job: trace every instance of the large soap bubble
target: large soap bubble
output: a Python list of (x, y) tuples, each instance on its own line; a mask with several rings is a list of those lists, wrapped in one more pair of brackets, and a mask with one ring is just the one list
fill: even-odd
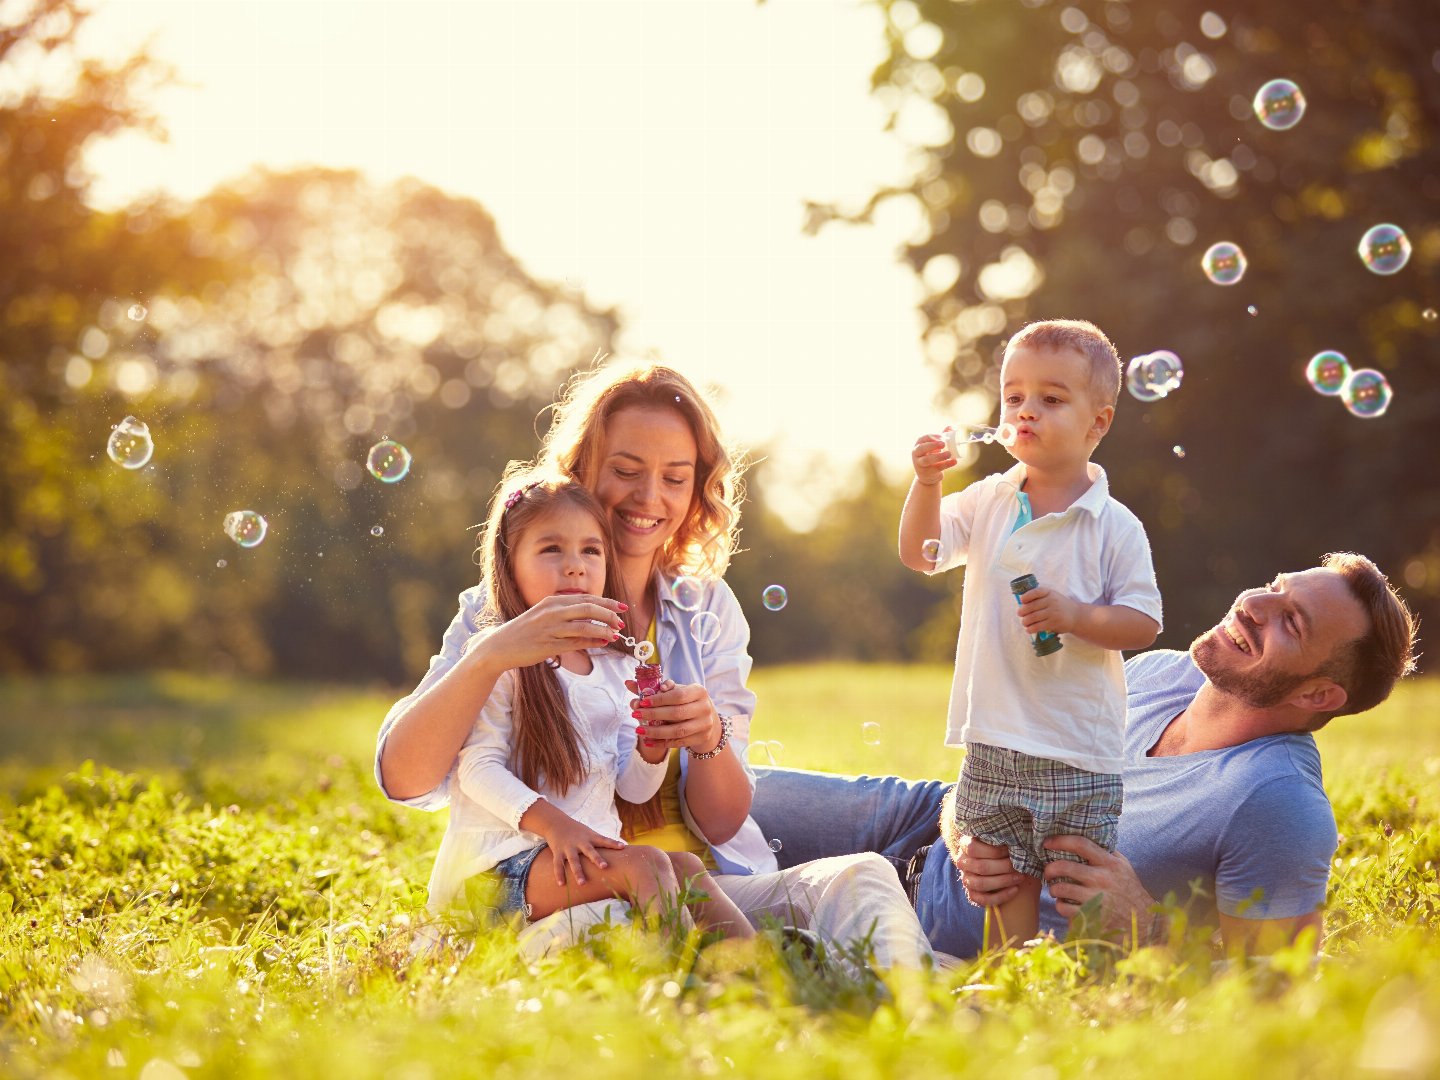
[(1175, 352), (1161, 350), (1153, 353), (1143, 354), (1132, 359), (1127, 366), (1126, 385), (1129, 392), (1139, 401), (1152, 402), (1163, 398), (1180, 386), (1184, 374), (1182, 361)]
[(1405, 232), (1394, 224), (1378, 224), (1367, 230), (1360, 241), (1357, 251), (1366, 267), (1374, 273), (1382, 275), (1390, 275), (1398, 272), (1407, 264), (1411, 253), (1411, 243)]
[(1373, 369), (1360, 369), (1351, 373), (1340, 392), (1340, 400), (1353, 415), (1363, 418), (1375, 418), (1384, 414), (1392, 400), (1392, 390), (1383, 374)]
[(1351, 367), (1347, 358), (1344, 354), (1331, 350), (1327, 350), (1315, 354), (1308, 363), (1306, 370), (1306, 379), (1310, 386), (1320, 394), (1330, 396), (1339, 395), (1351, 371)]
[(1305, 98), (1297, 85), (1288, 79), (1278, 78), (1265, 83), (1256, 94), (1253, 105), (1256, 116), (1264, 126), (1272, 130), (1287, 130), (1295, 126), (1303, 116), (1306, 106)]
[(768, 610), (774, 612), (783, 609), (788, 601), (788, 595), (786, 589), (782, 586), (775, 583), (766, 587), (762, 592), (762, 604)]
[(253, 548), (263, 541), (269, 528), (265, 518), (252, 510), (242, 510), (228, 513), (223, 520), (223, 530), (235, 543), (243, 548)]
[(699, 608), (704, 596), (704, 584), (700, 579), (690, 576), (680, 576), (675, 579), (672, 589), (673, 597), (677, 606), (683, 611), (694, 612)]
[(1245, 255), (1238, 245), (1228, 242), (1219, 242), (1210, 246), (1202, 257), (1202, 268), (1208, 280), (1215, 284), (1228, 286), (1238, 283), (1243, 276), (1248, 265)]
[(147, 425), (132, 416), (127, 416), (122, 422), (114, 427), (107, 442), (107, 455), (116, 463), (129, 470), (135, 470), (143, 467), (151, 460), (154, 450), (153, 440)]
[(388, 439), (383, 439), (371, 447), (367, 456), (367, 469), (376, 478), (387, 484), (399, 482), (408, 475), (412, 462), (412, 456), (409, 450), (399, 443)]

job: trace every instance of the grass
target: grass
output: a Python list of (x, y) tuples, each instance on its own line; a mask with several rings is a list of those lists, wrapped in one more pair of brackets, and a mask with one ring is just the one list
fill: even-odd
[[(521, 963), (501, 931), (432, 958), (412, 959), (411, 936), (423, 920), (423, 885), (443, 821), (384, 803), (370, 777), (372, 736), (391, 695), (383, 691), (160, 676), (0, 683), (0, 1075), (11, 1077), (529, 1076), (670, 1074), (863, 1077), (917, 1074), (1059, 1076), (1427, 1076), (1440, 1069), (1440, 944), (1436, 943), (1440, 784), (1440, 681), (1413, 682), (1371, 716), (1338, 720), (1319, 737), (1341, 832), (1321, 962), (1296, 951), (1260, 965), (1214, 965), (1202, 942), (1128, 953), (1057, 943), (950, 971), (865, 983), (811, 970), (765, 944), (752, 954), (694, 953), (693, 942), (623, 930), (537, 966)], [(780, 763), (825, 769), (951, 776), (959, 761), (940, 747), (949, 668), (824, 666), (760, 670), (754, 680), (764, 708), (755, 736), (781, 744)]]

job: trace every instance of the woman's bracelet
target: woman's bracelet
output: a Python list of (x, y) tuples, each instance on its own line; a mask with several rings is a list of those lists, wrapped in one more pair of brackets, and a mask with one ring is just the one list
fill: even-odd
[(708, 751), (698, 753), (691, 749), (687, 748), (692, 760), (707, 760), (718, 756), (727, 745), (732, 733), (733, 723), (731, 717), (724, 715), (720, 715), (721, 733), (719, 741), (714, 748)]

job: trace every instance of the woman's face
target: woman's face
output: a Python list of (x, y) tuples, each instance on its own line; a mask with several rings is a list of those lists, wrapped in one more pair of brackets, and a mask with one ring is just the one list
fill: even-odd
[(601, 442), (598, 473), (594, 493), (610, 517), (617, 556), (622, 562), (653, 561), (662, 547), (681, 528), (693, 504), (698, 446), (688, 424), (678, 412), (665, 408), (634, 406), (619, 410), (608, 419)]

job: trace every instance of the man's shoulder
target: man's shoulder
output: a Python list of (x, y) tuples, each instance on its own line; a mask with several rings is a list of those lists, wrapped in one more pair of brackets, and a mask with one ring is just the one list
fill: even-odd
[(1166, 689), (1197, 691), (1204, 681), (1204, 677), (1186, 650), (1151, 649), (1131, 657), (1124, 663), (1127, 685), (1130, 691)]

